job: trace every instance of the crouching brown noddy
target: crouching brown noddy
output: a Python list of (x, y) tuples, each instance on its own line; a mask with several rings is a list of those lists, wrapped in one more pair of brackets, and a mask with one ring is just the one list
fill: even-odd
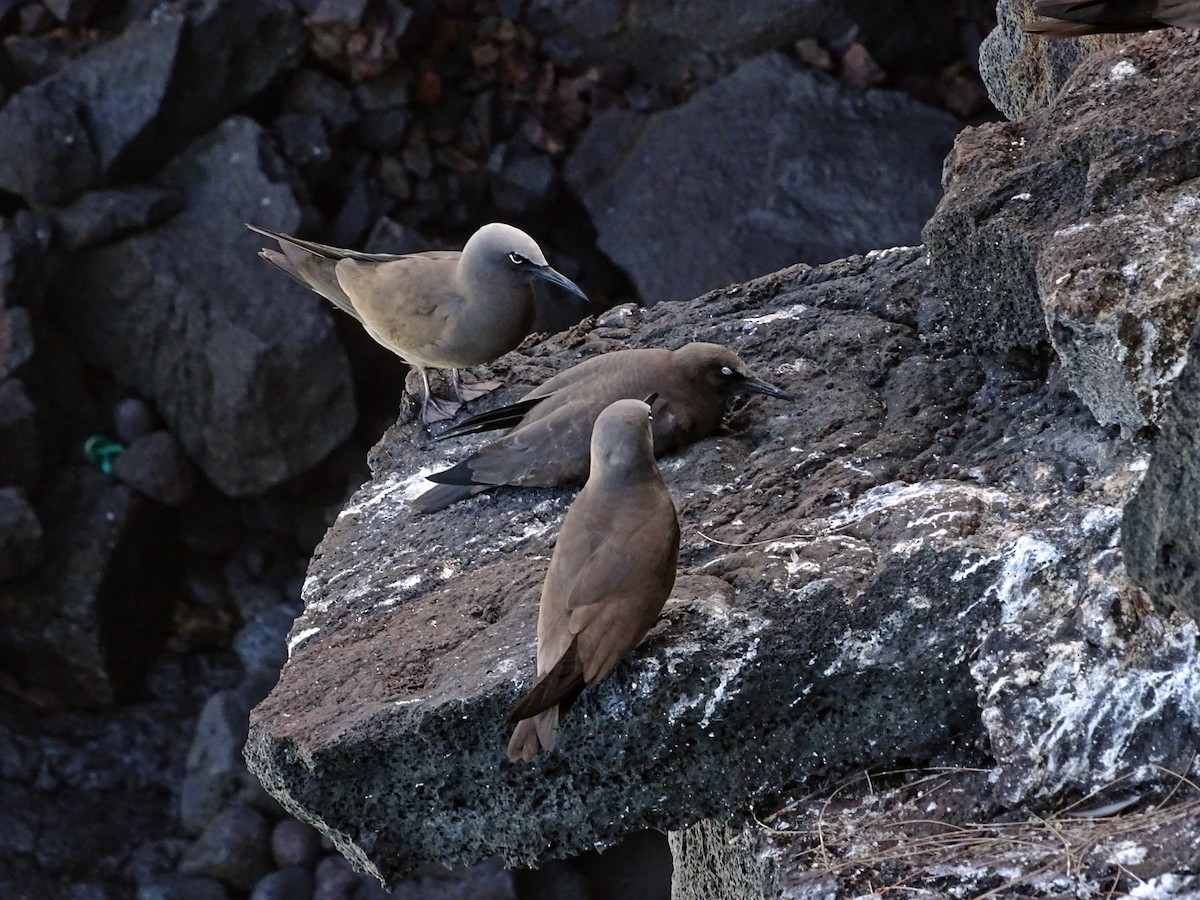
[(606, 407), (596, 419), (590, 442), (591, 468), (588, 480), (564, 518), (542, 588), (537, 629), (537, 678), (532, 688), (510, 713), (507, 721), (516, 725), (507, 749), (508, 758), (516, 763), (555, 746), (560, 721), (586, 686), (605, 678), (621, 658), (634, 648), (653, 626), (674, 584), (680, 536), (675, 507), (655, 461), (650, 406), (641, 400), (622, 399)]
[[(401, 255), (359, 252), (325, 245), (247, 225), (251, 230), (277, 241), (281, 250), (263, 249), (260, 255), (298, 282), (305, 285), (357, 319), (372, 338), (419, 370), (423, 383), (422, 419), (427, 423), (451, 417), (460, 405), (431, 397), (427, 368), (449, 368), (461, 401), (468, 396), (460, 382), (457, 369), (491, 362), (517, 346), (530, 332), (536, 312), (532, 281), (538, 279), (557, 285), (586, 300), (583, 290), (549, 266), (539, 246), (526, 233), (502, 223), (485, 224), (468, 240), (462, 251), (435, 251)], [(486, 391), (467, 389), (474, 397)]]
[(1200, 27), (1200, 0), (1035, 0), (1033, 10), (1041, 19), (1025, 26), (1026, 32), (1052, 38), (1072, 37), (1081, 35), (1148, 31), (1173, 26), (1188, 28)]
[(588, 359), (550, 378), (518, 402), (467, 419), (441, 436), (452, 437), (514, 426), (507, 434), (489, 443), (452, 468), (427, 476), (439, 484), (418, 497), (412, 505), (420, 512), (432, 512), (495, 486), (550, 486), (582, 483), (588, 475), (590, 438), (596, 417), (610, 404), (624, 398), (639, 399), (657, 391), (652, 427), (656, 457), (711, 435), (720, 427), (730, 397), (739, 393), (758, 393), (790, 401), (785, 391), (755, 377), (743, 361), (727, 347), (696, 341), (676, 350), (644, 349), (615, 351)]

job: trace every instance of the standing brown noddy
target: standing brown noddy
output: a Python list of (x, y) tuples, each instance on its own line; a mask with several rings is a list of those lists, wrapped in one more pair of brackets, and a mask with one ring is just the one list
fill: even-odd
[(1200, 0), (1036, 0), (1033, 7), (1035, 14), (1045, 19), (1025, 26), (1026, 32), (1052, 38), (1062, 38), (1082, 35), (1147, 31), (1172, 26), (1188, 28), (1200, 27)]
[[(499, 222), (483, 226), (468, 240), (462, 251), (437, 251), (400, 255), (361, 252), (333, 247), (247, 225), (252, 231), (277, 240), (282, 252), (265, 248), (259, 254), (298, 282), (305, 285), (357, 319), (372, 338), (419, 370), (423, 383), (422, 419), (427, 423), (451, 417), (460, 405), (432, 398), (426, 368), (450, 368), (460, 399), (466, 398), (457, 369), (491, 362), (514, 348), (528, 335), (536, 314), (532, 280), (541, 279), (587, 299), (581, 288), (549, 266), (539, 246), (524, 232)], [(485, 392), (476, 388), (470, 396)]]
[(655, 461), (649, 404), (640, 400), (622, 399), (606, 407), (597, 417), (591, 436), (591, 474), (563, 521), (542, 589), (537, 630), (537, 681), (507, 718), (516, 725), (506, 751), (514, 763), (554, 747), (560, 721), (585, 687), (607, 677), (621, 657), (633, 649), (653, 626), (674, 584), (680, 533), (674, 504)]
[(418, 511), (430, 513), (495, 486), (550, 486), (582, 483), (588, 476), (590, 435), (596, 418), (610, 403), (625, 398), (639, 399), (655, 391), (658, 395), (652, 424), (656, 457), (713, 434), (721, 424), (730, 397), (741, 392), (759, 393), (786, 400), (792, 399), (781, 390), (753, 376), (744, 362), (727, 347), (696, 341), (676, 350), (646, 349), (615, 351), (588, 359), (548, 379), (516, 403), (471, 417), (440, 437), (450, 437), (514, 426), (508, 433), (480, 449), (455, 466), (428, 477), (439, 484), (418, 497), (413, 504)]

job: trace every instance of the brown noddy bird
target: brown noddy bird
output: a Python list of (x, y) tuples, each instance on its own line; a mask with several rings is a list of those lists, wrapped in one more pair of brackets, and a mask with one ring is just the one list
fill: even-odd
[(412, 505), (420, 512), (430, 513), (492, 487), (506, 485), (526, 487), (578, 484), (587, 479), (589, 468), (589, 441), (595, 419), (610, 403), (625, 398), (640, 399), (655, 391), (658, 395), (652, 424), (655, 456), (660, 456), (713, 434), (721, 425), (730, 397), (738, 393), (758, 393), (790, 401), (787, 393), (755, 377), (737, 354), (718, 344), (694, 342), (676, 350), (642, 349), (616, 351), (590, 358), (548, 379), (517, 402), (467, 419), (439, 437), (451, 437), (510, 427), (510, 432), (479, 449), (454, 467), (428, 476), (439, 484), (418, 497)]
[(1172, 26), (1191, 28), (1200, 27), (1200, 0), (1034, 0), (1034, 13), (1043, 19), (1024, 26), (1026, 32), (1052, 38), (1062, 38), (1082, 35), (1147, 31)]
[(597, 417), (591, 436), (591, 473), (562, 523), (542, 589), (537, 630), (537, 679), (529, 692), (512, 710), (507, 721), (516, 725), (506, 751), (510, 761), (524, 760), (555, 745), (559, 723), (585, 687), (607, 677), (618, 661), (638, 644), (654, 624), (674, 585), (680, 534), (675, 507), (655, 461), (650, 406), (641, 400), (621, 399), (606, 407)]
[(260, 255), (298, 282), (314, 291), (357, 319), (372, 338), (419, 370), (423, 383), (422, 419), (427, 423), (451, 417), (460, 406), (431, 397), (427, 368), (449, 368), (460, 399), (480, 395), (496, 385), (463, 387), (457, 369), (491, 362), (513, 349), (528, 335), (535, 318), (534, 279), (544, 280), (587, 300), (581, 288), (549, 266), (539, 246), (524, 232), (499, 222), (483, 226), (468, 240), (462, 251), (436, 251), (399, 255), (361, 252), (338, 248), (247, 225), (251, 230), (278, 241), (281, 250), (263, 249)]

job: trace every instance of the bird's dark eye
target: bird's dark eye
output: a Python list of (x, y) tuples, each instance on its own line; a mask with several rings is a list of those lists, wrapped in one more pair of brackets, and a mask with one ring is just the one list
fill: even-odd
[(730, 377), (735, 374), (731, 368), (727, 366), (723, 366), (720, 371), (723, 376)]
[(515, 265), (519, 266), (526, 263), (527, 259), (515, 252), (511, 252), (508, 256), (509, 260)]

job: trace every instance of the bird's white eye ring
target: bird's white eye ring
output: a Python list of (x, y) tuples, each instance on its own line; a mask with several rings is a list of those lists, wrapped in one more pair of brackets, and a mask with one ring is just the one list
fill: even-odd
[(733, 370), (727, 366), (723, 366), (721, 369), (721, 374), (728, 377), (734, 374)]
[(511, 252), (508, 256), (509, 260), (515, 265), (521, 265), (527, 262), (525, 258), (515, 252)]

